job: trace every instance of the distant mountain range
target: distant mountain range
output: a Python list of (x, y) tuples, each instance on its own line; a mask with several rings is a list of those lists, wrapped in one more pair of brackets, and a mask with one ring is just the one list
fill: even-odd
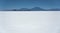
[(17, 9), (7, 10), (3, 10), (6, 11), (60, 11), (60, 9), (56, 8), (57, 9), (44, 9), (39, 7), (35, 7), (30, 9), (26, 8)]

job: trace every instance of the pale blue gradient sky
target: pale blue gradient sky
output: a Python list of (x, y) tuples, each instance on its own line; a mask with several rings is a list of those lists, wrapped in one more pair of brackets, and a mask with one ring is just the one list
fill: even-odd
[(0, 0), (0, 9), (13, 9), (14, 8), (18, 9), (23, 8), (27, 8), (40, 7), (45, 9), (54, 8), (60, 8), (60, 0)]

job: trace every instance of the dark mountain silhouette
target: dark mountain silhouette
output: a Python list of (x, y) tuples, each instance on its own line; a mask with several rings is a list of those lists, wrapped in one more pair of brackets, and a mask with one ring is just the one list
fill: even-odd
[(17, 11), (30, 11), (30, 9), (26, 8), (22, 8)]
[(17, 9), (13, 9), (12, 11), (17, 11)]
[(39, 7), (35, 7), (30, 9), (26, 8), (17, 9), (7, 10), (4, 11), (60, 11), (60, 9), (59, 8), (51, 9), (44, 9)]
[(31, 9), (26, 8), (22, 8), (16, 11), (41, 11), (42, 9), (42, 11), (46, 10), (39, 7), (35, 7)]
[(29, 10), (34, 11), (44, 11), (46, 10), (39, 7), (35, 7)]

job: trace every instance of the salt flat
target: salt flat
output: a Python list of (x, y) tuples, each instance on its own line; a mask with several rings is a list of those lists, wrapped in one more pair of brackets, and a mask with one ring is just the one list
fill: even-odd
[(13, 11), (9, 12), (11, 11), (5, 11), (7, 12), (4, 11), (2, 12), (0, 12), (0, 32), (3, 33), (60, 33), (60, 11), (31, 11), (27, 12), (29, 11), (24, 12), (26, 11), (20, 12), (22, 11), (18, 12), (20, 11), (16, 12), (18, 11)]

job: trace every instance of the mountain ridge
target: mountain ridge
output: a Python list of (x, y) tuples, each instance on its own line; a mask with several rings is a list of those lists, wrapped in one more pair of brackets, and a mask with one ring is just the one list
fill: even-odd
[(17, 9), (5, 10), (3, 11), (60, 11), (60, 9), (59, 8), (51, 9), (44, 9), (39, 7), (35, 7), (30, 9), (26, 8)]

